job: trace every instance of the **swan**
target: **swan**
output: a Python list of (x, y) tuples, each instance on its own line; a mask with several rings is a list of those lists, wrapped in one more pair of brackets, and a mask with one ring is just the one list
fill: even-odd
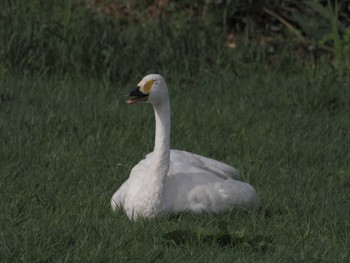
[(131, 170), (129, 177), (112, 196), (111, 203), (113, 211), (118, 208), (123, 210), (131, 221), (140, 218), (151, 219), (170, 214), (174, 214), (182, 212), (192, 212), (197, 213), (206, 212), (219, 213), (233, 208), (254, 209), (260, 207), (260, 200), (255, 190), (251, 185), (237, 180), (240, 171), (231, 166), (216, 160), (185, 151), (175, 150), (170, 150), (170, 105), (167, 85), (163, 77), (157, 74), (149, 74), (140, 81), (135, 89), (130, 92), (127, 104), (136, 104), (142, 102), (148, 102), (153, 105), (155, 117), (155, 138), (154, 151), (150, 153)]

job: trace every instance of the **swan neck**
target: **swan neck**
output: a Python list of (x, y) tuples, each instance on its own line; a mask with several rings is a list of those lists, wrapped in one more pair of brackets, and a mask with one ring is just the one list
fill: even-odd
[(169, 159), (170, 149), (170, 106), (169, 101), (166, 101), (160, 105), (154, 106), (155, 118), (155, 135), (154, 156), (155, 154), (157, 160), (160, 161), (162, 160), (165, 161)]
[(152, 217), (163, 211), (164, 202), (164, 198), (163, 198), (165, 181), (169, 170), (170, 162), (170, 105), (168, 97), (159, 104), (154, 105), (155, 121), (155, 141), (154, 150), (152, 155), (152, 159), (147, 172), (145, 176), (143, 177), (142, 190), (139, 194), (139, 200), (143, 207), (143, 214)]

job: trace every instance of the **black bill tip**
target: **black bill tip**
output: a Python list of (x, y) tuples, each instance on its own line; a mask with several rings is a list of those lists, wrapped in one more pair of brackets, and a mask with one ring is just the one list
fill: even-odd
[(131, 90), (129, 94), (126, 96), (135, 97), (147, 97), (148, 95), (149, 94), (145, 94), (140, 91), (139, 87), (134, 88), (136, 89)]

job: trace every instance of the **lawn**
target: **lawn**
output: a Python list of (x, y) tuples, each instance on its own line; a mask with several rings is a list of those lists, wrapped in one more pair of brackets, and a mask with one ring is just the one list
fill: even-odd
[(123, 83), (102, 82), (81, 78), (19, 77), (7, 75), (0, 82), (0, 211), (0, 262), (264, 262), (349, 262), (350, 232), (350, 88), (349, 76), (339, 74), (326, 66), (315, 69), (300, 68), (293, 71), (269, 70), (258, 67), (238, 74), (228, 71), (211, 73), (185, 78), (176, 74), (164, 76), (169, 82), (172, 110), (172, 148), (186, 150), (227, 162), (242, 171), (241, 179), (252, 184), (260, 195), (263, 206), (261, 210), (252, 212), (234, 211), (220, 215), (193, 216), (188, 214), (152, 221), (130, 222), (122, 212), (112, 213), (110, 206), (110, 197), (127, 178), (132, 167), (152, 149), (154, 132), (153, 112), (150, 105), (126, 106), (124, 94), (136, 85), (142, 75), (136, 76), (132, 81)]

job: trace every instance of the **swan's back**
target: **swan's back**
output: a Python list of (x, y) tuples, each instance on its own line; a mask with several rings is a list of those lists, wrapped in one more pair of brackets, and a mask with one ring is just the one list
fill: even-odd
[[(209, 172), (214, 176), (220, 177), (224, 179), (230, 178), (237, 179), (240, 175), (239, 171), (235, 168), (229, 165), (219, 161), (206, 157), (192, 153), (184, 151), (178, 150), (170, 150), (170, 163), (169, 174), (182, 173), (195, 173), (204, 171)], [(144, 160), (143, 160), (138, 164), (142, 165), (149, 166), (152, 160), (153, 152), (147, 154)], [(144, 161), (144, 165), (140, 163)]]

